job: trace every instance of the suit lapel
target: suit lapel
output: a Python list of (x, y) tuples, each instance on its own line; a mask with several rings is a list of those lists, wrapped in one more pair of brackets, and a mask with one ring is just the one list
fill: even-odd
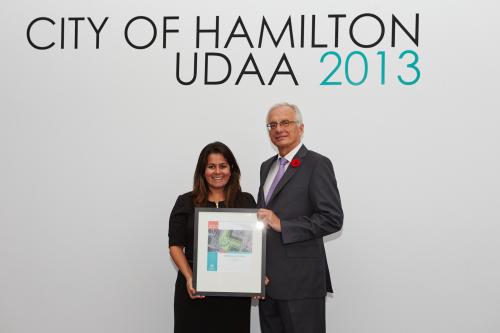
[[(272, 195), (267, 204), (268, 206), (273, 200), (280, 192), (292, 177), (297, 173), (298, 169), (298, 167), (293, 167), (289, 165), (285, 173), (277, 185)], [(302, 160), (306, 155), (308, 150), (307, 149), (303, 144), (302, 146), (297, 153), (293, 158), (293, 159), (297, 159)]]

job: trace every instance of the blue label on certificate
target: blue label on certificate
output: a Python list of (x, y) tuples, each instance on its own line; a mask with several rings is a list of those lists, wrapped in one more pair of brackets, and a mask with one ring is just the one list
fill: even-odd
[(217, 266), (218, 252), (208, 252), (207, 257), (207, 271), (217, 271)]

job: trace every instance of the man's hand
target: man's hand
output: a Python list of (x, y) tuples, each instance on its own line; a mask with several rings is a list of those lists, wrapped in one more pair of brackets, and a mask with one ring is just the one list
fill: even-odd
[[(253, 299), (256, 300), (265, 300), (265, 296), (253, 296)], [(268, 285), (270, 280), (269, 279), (266, 275), (265, 278), (264, 283), (266, 287)]]
[(258, 219), (262, 221), (266, 226), (268, 228), (270, 228), (277, 232), (281, 232), (281, 222), (279, 218), (275, 215), (273, 211), (266, 209), (259, 209), (257, 213), (257, 215)]

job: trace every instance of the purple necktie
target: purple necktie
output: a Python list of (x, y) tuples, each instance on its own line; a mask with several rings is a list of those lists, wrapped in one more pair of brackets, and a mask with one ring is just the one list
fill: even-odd
[(267, 204), (273, 193), (277, 185), (283, 176), (285, 172), (286, 168), (285, 169), (287, 162), (289, 161), (284, 158), (280, 157), (282, 158), (279, 158), (279, 168), (277, 173), (271, 185), (265, 200)]

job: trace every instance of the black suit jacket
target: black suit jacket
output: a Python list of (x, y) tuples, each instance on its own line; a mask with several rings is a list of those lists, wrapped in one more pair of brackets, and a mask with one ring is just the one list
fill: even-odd
[(262, 163), (260, 173), (260, 184), (258, 196), (258, 206), (272, 210), (281, 220), (281, 234), (270, 229), (267, 233), (266, 264), (266, 273), (271, 281), (266, 288), (266, 294), (275, 299), (289, 300), (316, 297), (324, 297), (327, 291), (332, 292), (331, 281), (323, 241), (323, 236), (339, 231), (343, 223), (343, 213), (339, 194), (332, 164), (329, 159), (302, 146), (293, 159), (298, 159), (301, 164), (295, 167), (290, 165), (281, 179), (267, 205), (264, 199), (263, 187), (270, 169), (277, 157), (275, 156)]

